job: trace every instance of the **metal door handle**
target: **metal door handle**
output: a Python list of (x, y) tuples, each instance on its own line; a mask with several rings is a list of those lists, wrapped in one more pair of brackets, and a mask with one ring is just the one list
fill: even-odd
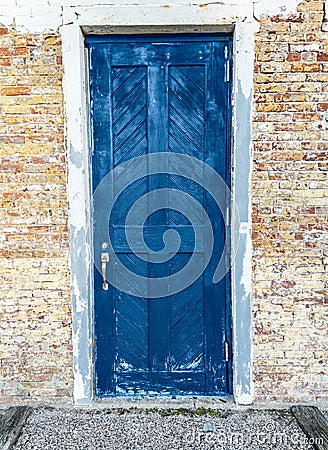
[(103, 284), (102, 286), (103, 290), (108, 290), (108, 283), (106, 280), (106, 272), (107, 264), (109, 261), (109, 253), (101, 253), (101, 261), (102, 265), (101, 266), (102, 270)]

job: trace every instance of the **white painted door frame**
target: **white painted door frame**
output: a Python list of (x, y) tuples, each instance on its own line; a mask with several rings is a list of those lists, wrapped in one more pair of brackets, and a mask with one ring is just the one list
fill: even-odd
[(65, 116), (66, 120), (66, 138), (68, 158), (68, 188), (70, 243), (70, 260), (72, 296), (73, 361), (74, 383), (74, 400), (77, 405), (89, 405), (93, 398), (93, 318), (92, 251), (90, 172), (90, 154), (88, 134), (87, 87), (87, 60), (83, 33), (95, 33), (196, 32), (213, 31), (232, 32), (234, 37), (233, 115), (232, 170), (232, 193), (238, 209), (240, 221), (238, 229), (232, 216), (232, 246), (239, 239), (239, 247), (232, 268), (233, 374), (233, 391), (235, 403), (250, 404), (253, 400), (251, 303), (251, 180), (252, 146), (251, 134), (253, 89), (254, 41), (254, 27), (251, 3), (245, 0), (239, 5), (221, 7), (217, 1), (208, 8), (200, 9), (200, 5), (181, 4), (175, 8), (170, 6), (170, 14), (160, 5), (130, 5), (99, 7), (64, 7), (64, 24), (61, 28), (63, 48)]

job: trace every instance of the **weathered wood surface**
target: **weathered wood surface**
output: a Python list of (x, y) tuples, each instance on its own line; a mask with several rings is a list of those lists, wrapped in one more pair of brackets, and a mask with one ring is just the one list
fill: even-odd
[(26, 420), (32, 411), (32, 408), (25, 406), (18, 406), (14, 407), (10, 407), (4, 411), (0, 421), (0, 450), (10, 450), (13, 446), (19, 436), (23, 426)]
[(316, 450), (328, 450), (328, 423), (325, 417), (322, 413), (317, 407), (300, 405), (301, 406), (293, 406), (291, 409), (292, 414), (296, 419), (301, 428), (307, 436), (310, 442)]

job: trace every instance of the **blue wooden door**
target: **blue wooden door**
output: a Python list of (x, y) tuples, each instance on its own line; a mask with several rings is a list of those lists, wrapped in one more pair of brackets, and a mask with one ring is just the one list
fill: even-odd
[[(186, 209), (193, 210), (191, 197), (206, 209), (213, 231), (213, 249), (209, 263), (195, 280), (183, 289), (170, 294), (170, 289), (160, 297), (153, 295), (146, 296), (144, 290), (128, 276), (116, 283), (114, 257), (110, 252), (106, 270), (114, 281), (104, 288), (101, 270), (94, 269), (95, 363), (95, 388), (97, 396), (148, 395), (227, 395), (231, 392), (230, 282), (229, 273), (213, 284), (213, 274), (229, 237), (222, 212), (202, 184), (194, 180), (195, 165), (191, 164), (185, 177), (174, 168), (179, 155), (190, 157), (213, 168), (229, 187), (230, 180), (229, 144), (230, 130), (230, 104), (229, 61), (231, 50), (230, 36), (216, 35), (190, 35), (168, 36), (88, 36), (90, 95), (90, 120), (92, 155), (92, 188), (95, 193), (102, 185), (99, 203), (104, 202), (104, 210), (98, 207), (94, 218), (95, 228), (102, 222), (117, 258), (129, 271), (145, 279), (168, 279), (185, 267), (195, 252), (201, 267), (205, 257), (201, 249), (195, 250), (195, 224), (183, 213)], [(178, 251), (162, 261), (155, 261), (141, 251), (132, 250), (126, 234), (126, 223), (129, 213), (141, 198), (147, 202), (155, 192), (166, 192), (163, 206), (155, 211), (146, 211), (142, 229), (142, 239), (154, 254), (164, 248), (163, 237), (168, 230), (173, 230), (180, 235)], [(152, 168), (147, 176), (136, 176), (125, 189), (119, 192), (107, 221), (99, 218), (99, 214), (106, 214), (106, 203), (115, 189), (114, 182), (101, 184), (108, 174), (115, 171), (122, 177), (129, 168), (127, 164), (146, 156), (169, 154), (167, 171)], [(94, 258), (99, 262), (102, 253), (108, 250), (107, 243), (95, 241)], [(199, 218), (198, 226), (205, 242), (203, 218)], [(131, 286), (131, 290), (117, 287), (121, 282)], [(130, 235), (141, 231), (130, 226)], [(181, 197), (175, 198), (176, 191), (183, 192)], [(184, 168), (188, 167), (188, 158)]]

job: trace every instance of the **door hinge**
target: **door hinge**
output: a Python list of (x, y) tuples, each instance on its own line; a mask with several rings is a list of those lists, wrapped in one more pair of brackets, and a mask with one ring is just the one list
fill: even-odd
[(226, 341), (225, 343), (225, 361), (228, 362), (229, 360), (229, 345)]
[(230, 62), (231, 61), (227, 60), (225, 62), (225, 82), (230, 82)]

